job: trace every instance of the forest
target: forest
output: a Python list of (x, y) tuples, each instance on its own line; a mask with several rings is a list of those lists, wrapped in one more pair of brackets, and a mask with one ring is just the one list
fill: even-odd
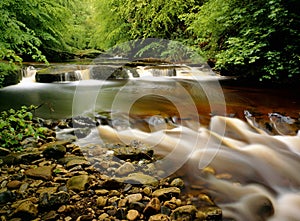
[(222, 75), (235, 76), (260, 82), (268, 82), (285, 84), (300, 81), (300, 30), (300, 2), (296, 0), (285, 1), (281, 0), (173, 0), (166, 1), (160, 0), (34, 0), (0, 0), (0, 86), (6, 86), (18, 80), (16, 73), (24, 61), (34, 61), (48, 63), (54, 61), (61, 61), (95, 52), (104, 52), (115, 45), (132, 40), (150, 38), (159, 38), (178, 41), (198, 52), (214, 70)]

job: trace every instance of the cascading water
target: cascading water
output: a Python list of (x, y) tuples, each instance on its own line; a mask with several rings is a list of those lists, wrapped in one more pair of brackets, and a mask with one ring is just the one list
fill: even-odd
[[(64, 84), (54, 83), (37, 83), (21, 84), (0, 89), (1, 108), (6, 109), (27, 104), (39, 105), (45, 103), (42, 109), (37, 110), (38, 115), (45, 118), (60, 118), (72, 116), (74, 93), (78, 92), (85, 99), (79, 104), (78, 115), (87, 112), (93, 107), (98, 111), (113, 111), (122, 112), (129, 98), (135, 94), (140, 95), (143, 91), (148, 90), (148, 95), (134, 101), (130, 117), (140, 120), (148, 116), (146, 121), (149, 126), (151, 132), (145, 132), (145, 128), (135, 125), (135, 129), (120, 127), (119, 123), (112, 124), (123, 130), (105, 126), (99, 126), (100, 135), (103, 140), (128, 142), (139, 139), (152, 146), (158, 154), (169, 156), (168, 160), (178, 162), (181, 158), (184, 163), (178, 173), (183, 171), (186, 179), (191, 189), (198, 188), (212, 196), (215, 202), (222, 208), (224, 219), (234, 219), (238, 221), (256, 221), (260, 220), (281, 221), (300, 220), (300, 180), (299, 176), (300, 162), (300, 138), (293, 129), (293, 135), (271, 135), (265, 132), (262, 128), (270, 124), (277, 126), (272, 127), (276, 134), (285, 134), (281, 123), (286, 123), (289, 129), (293, 125), (294, 121), (284, 115), (279, 122), (275, 121), (281, 118), (279, 114), (270, 114), (267, 123), (260, 121), (254, 121), (252, 113), (259, 111), (265, 114), (277, 112), (291, 114), (298, 123), (297, 114), (300, 110), (298, 94), (294, 92), (274, 91), (228, 87), (223, 87), (226, 102), (227, 112), (241, 119), (208, 115), (225, 115), (226, 113), (212, 113), (205, 97), (215, 93), (206, 81), (202, 86), (206, 89), (206, 94), (196, 86), (197, 82), (177, 79), (178, 76), (189, 77), (189, 71), (185, 69), (176, 72), (173, 80), (167, 80), (159, 77), (145, 81), (142, 76), (154, 76), (144, 70), (140, 75), (141, 80), (128, 81), (98, 80), (88, 80), (89, 84), (82, 85), (78, 82), (69, 82)], [(186, 116), (177, 117), (177, 109), (183, 106), (188, 110), (190, 109), (184, 95), (186, 89), (195, 103), (197, 110), (197, 116), (185, 112)], [(170, 100), (161, 98), (169, 94), (173, 99), (182, 98), (176, 107)], [(171, 118), (174, 124), (169, 128), (163, 125), (165, 117)], [(92, 98), (90, 93), (97, 93), (92, 105), (88, 103)], [(113, 106), (116, 95), (120, 97), (118, 105)], [(164, 70), (157, 75), (169, 75), (169, 70)], [(98, 131), (94, 130), (92, 135), (99, 136)], [(110, 67), (105, 67), (105, 72), (111, 72)], [(131, 72), (130, 77), (137, 78), (135, 73)], [(192, 120), (196, 117), (202, 125)], [(84, 78), (81, 71), (81, 79), (86, 80), (90, 78)], [(212, 76), (206, 74), (207, 80)], [(245, 117), (243, 113), (249, 109)], [(29, 72), (34, 70), (30, 68)]]
[[(175, 162), (188, 155), (184, 168), (185, 177), (190, 184), (196, 186), (202, 186), (202, 190), (209, 194), (222, 209), (224, 219), (231, 219), (239, 221), (255, 221), (262, 220), (281, 221), (300, 220), (300, 179), (299, 175), (300, 163), (300, 136), (272, 136), (257, 128), (252, 127), (238, 119), (215, 116), (211, 119), (210, 130), (202, 127), (195, 131), (184, 126), (169, 130), (162, 130), (149, 134), (136, 129), (130, 129), (118, 131), (106, 126), (99, 126), (100, 135), (103, 140), (129, 143), (133, 140), (139, 140), (153, 146), (154, 150), (161, 154), (167, 155), (179, 148), (178, 152), (169, 159)], [(208, 171), (215, 171), (208, 173), (206, 168), (212, 168)], [(161, 137), (159, 142), (154, 137)], [(225, 133), (219, 128), (225, 128)]]

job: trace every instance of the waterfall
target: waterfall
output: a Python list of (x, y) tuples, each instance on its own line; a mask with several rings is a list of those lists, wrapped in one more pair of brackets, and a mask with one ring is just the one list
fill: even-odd
[(21, 71), (22, 78), (21, 83), (30, 83), (35, 82), (35, 76), (37, 72), (37, 69), (36, 68), (32, 66), (27, 66), (29, 67), (22, 68)]

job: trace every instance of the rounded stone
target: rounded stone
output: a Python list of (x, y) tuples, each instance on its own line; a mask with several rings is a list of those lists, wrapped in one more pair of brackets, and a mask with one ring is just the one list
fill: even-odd
[(163, 214), (156, 214), (151, 216), (150, 216), (148, 221), (170, 221), (170, 219), (167, 215)]
[(153, 197), (156, 197), (164, 199), (169, 199), (175, 196), (176, 197), (181, 193), (180, 189), (176, 187), (167, 187), (169, 188), (164, 188), (155, 190), (152, 194)]
[(181, 188), (181, 190), (184, 186), (184, 181), (180, 178), (176, 178), (171, 182), (170, 186), (175, 187)]
[(115, 173), (119, 175), (123, 176), (121, 175), (126, 175), (134, 171), (135, 169), (134, 165), (132, 163), (128, 162), (125, 163), (118, 168), (117, 168), (115, 172), (117, 172)]
[(99, 196), (96, 201), (97, 207), (102, 207), (106, 206), (107, 202), (107, 197)]
[(47, 158), (51, 158), (58, 159), (63, 157), (66, 153), (66, 147), (62, 145), (58, 144), (50, 144), (52, 143), (48, 144), (43, 152), (44, 157)]
[(142, 200), (143, 197), (142, 194), (138, 193), (136, 194), (131, 194), (125, 197), (128, 201), (129, 204), (134, 202), (138, 202), (138, 201)]
[(8, 181), (7, 185), (6, 185), (8, 189), (18, 189), (22, 184), (22, 182), (17, 180), (13, 180), (9, 182)]
[(139, 216), (139, 212), (136, 210), (129, 210), (126, 217), (127, 217), (128, 220), (132, 221), (136, 220)]
[(87, 175), (78, 175), (80, 176), (75, 176), (70, 178), (67, 182), (67, 187), (69, 190), (80, 191), (84, 191), (86, 188), (89, 182), (89, 176)]

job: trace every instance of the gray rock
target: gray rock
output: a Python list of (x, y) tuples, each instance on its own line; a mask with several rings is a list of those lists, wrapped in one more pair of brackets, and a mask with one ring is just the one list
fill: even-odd
[(118, 179), (122, 182), (130, 183), (135, 184), (150, 184), (156, 186), (158, 185), (158, 180), (155, 178), (151, 176), (144, 174), (140, 172), (136, 173), (132, 173), (127, 176), (127, 177), (122, 178)]
[(62, 205), (67, 203), (69, 201), (70, 197), (70, 196), (67, 192), (59, 191), (61, 192), (51, 194), (47, 193), (42, 193), (40, 196), (39, 200), (39, 204), (41, 207), (48, 208), (55, 208)]
[(134, 165), (132, 163), (128, 162), (127, 162), (123, 164), (115, 171), (116, 173), (117, 174), (123, 176), (121, 175), (126, 175), (134, 171), (135, 169)]

